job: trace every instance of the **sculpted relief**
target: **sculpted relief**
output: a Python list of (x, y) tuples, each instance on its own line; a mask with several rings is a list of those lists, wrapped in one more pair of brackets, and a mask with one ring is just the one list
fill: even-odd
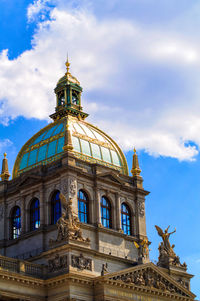
[(72, 267), (79, 268), (77, 269), (84, 270), (84, 269), (92, 271), (92, 260), (84, 257), (81, 253), (80, 256), (71, 255), (71, 257)]
[(57, 254), (54, 259), (49, 260), (48, 263), (48, 270), (49, 272), (53, 272), (61, 270), (67, 268), (67, 257), (66, 255), (62, 256), (60, 256)]
[(117, 276), (112, 278), (114, 280), (122, 281), (126, 283), (135, 284), (133, 285), (141, 286), (158, 289), (164, 292), (176, 293), (184, 295), (185, 294), (180, 291), (180, 289), (175, 286), (152, 269), (150, 268), (149, 268), (145, 270), (141, 270)]
[(69, 180), (69, 191), (70, 197), (74, 197), (76, 195), (77, 191), (77, 184), (76, 179), (73, 179), (73, 178)]
[(140, 217), (143, 217), (145, 212), (145, 205), (144, 200), (140, 199), (137, 200), (138, 212)]
[(56, 224), (57, 226), (57, 238), (55, 241), (51, 239), (49, 240), (50, 244), (52, 244), (63, 241), (68, 242), (66, 241), (72, 240), (86, 243), (90, 243), (90, 239), (88, 238), (84, 238), (83, 235), (82, 231), (80, 228), (78, 217), (74, 214), (72, 206), (72, 201), (71, 197), (68, 201), (62, 193), (60, 193), (60, 198), (62, 206), (63, 211), (62, 215), (58, 220)]

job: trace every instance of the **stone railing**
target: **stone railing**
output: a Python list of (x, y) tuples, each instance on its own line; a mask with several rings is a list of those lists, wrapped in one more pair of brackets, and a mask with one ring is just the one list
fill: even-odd
[(4, 270), (17, 273), (38, 278), (44, 278), (45, 274), (45, 266), (44, 266), (37, 264), (30, 263), (28, 262), (2, 256), (0, 256), (0, 271), (3, 270)]

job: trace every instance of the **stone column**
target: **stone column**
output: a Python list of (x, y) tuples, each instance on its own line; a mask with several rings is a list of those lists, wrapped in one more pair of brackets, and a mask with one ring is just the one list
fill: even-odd
[(26, 214), (25, 201), (25, 197), (21, 195), (21, 232), (22, 234), (26, 232), (27, 228), (26, 230)]
[(119, 193), (117, 193), (115, 194), (116, 204), (116, 226), (117, 230), (121, 230), (121, 213), (120, 198)]
[(44, 188), (45, 187), (41, 186), (40, 191), (40, 227), (42, 228), (44, 226), (45, 222), (45, 207), (44, 192)]
[(97, 188), (96, 191), (96, 223), (99, 227), (101, 224), (101, 208), (100, 203), (101, 201), (100, 192)]

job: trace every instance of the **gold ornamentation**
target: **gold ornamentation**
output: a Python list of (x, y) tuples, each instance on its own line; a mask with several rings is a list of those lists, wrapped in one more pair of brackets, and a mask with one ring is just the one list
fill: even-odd
[(7, 155), (8, 154), (4, 153), (4, 158), (2, 162), (2, 169), (1, 174), (0, 176), (2, 181), (8, 181), (10, 176), (8, 168), (8, 161), (6, 157)]
[(138, 158), (135, 147), (134, 149), (134, 153), (133, 156), (132, 167), (131, 172), (133, 176), (133, 177), (138, 176), (139, 176), (141, 172), (141, 168), (140, 170), (139, 166)]

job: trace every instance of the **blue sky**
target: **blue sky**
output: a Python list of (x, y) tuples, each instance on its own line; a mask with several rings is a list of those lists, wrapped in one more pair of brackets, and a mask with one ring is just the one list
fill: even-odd
[(181, 260), (187, 262), (189, 272), (196, 275), (192, 282), (192, 291), (200, 297), (199, 283), (200, 279), (200, 242), (199, 238), (200, 221), (199, 217), (200, 207), (200, 157), (199, 153), (200, 139), (200, 35), (199, 31), (200, 21), (200, 2), (192, 0), (161, 1), (151, 0), (102, 0), (94, 1), (34, 0), (0, 0), (0, 153), (7, 152), (11, 171), (18, 152), (25, 142), (35, 133), (49, 122), (48, 116), (54, 111), (55, 99), (53, 90), (58, 79), (65, 71), (64, 63), (68, 52), (70, 56), (72, 73), (79, 79), (84, 89), (83, 98), (84, 110), (90, 113), (89, 121), (106, 131), (114, 138), (125, 151), (130, 169), (134, 145), (138, 151), (145, 189), (151, 192), (146, 201), (147, 229), (151, 247), (151, 259), (155, 260), (158, 255), (157, 248), (160, 240), (154, 228), (155, 223), (164, 228), (170, 224), (172, 228), (176, 227), (177, 232), (172, 238), (172, 242), (176, 245), (175, 249)]

